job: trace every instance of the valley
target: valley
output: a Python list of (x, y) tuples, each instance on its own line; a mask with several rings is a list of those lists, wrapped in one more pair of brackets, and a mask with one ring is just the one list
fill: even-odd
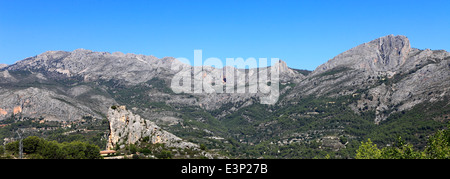
[[(163, 142), (165, 147), (172, 145), (172, 149), (164, 148), (164, 152), (172, 150), (180, 158), (187, 156), (203, 158), (262, 158), (266, 159), (309, 158), (354, 158), (362, 141), (369, 139), (380, 147), (393, 146), (400, 137), (420, 151), (426, 147), (428, 138), (439, 130), (446, 129), (450, 113), (449, 101), (450, 81), (450, 55), (447, 51), (412, 48), (407, 37), (389, 35), (360, 45), (338, 55), (313, 71), (292, 69), (283, 61), (265, 69), (276, 68), (280, 69), (279, 98), (275, 104), (261, 104), (260, 93), (174, 93), (171, 88), (172, 77), (179, 72), (172, 69), (173, 65), (189, 68), (194, 73), (198, 67), (191, 67), (171, 57), (161, 59), (151, 56), (131, 54), (101, 52), (79, 49), (72, 52), (50, 51), (0, 68), (0, 145), (17, 140), (16, 130), (20, 129), (29, 136), (36, 136), (60, 142), (84, 141), (106, 150), (112, 130), (124, 130), (135, 139), (127, 138), (114, 134), (117, 140), (123, 142), (123, 146), (114, 144), (113, 150), (129, 150), (129, 146), (157, 149), (161, 142), (151, 142), (156, 135), (143, 135), (146, 130), (157, 128), (164, 132), (159, 136), (167, 136), (187, 145), (173, 146), (173, 142)], [(129, 116), (141, 122), (109, 126), (120, 106), (128, 112), (120, 115)], [(242, 69), (248, 78), (256, 77), (257, 72), (264, 69)], [(186, 146), (194, 146), (195, 150), (187, 150)], [(213, 72), (224, 69), (207, 69)], [(150, 137), (144, 143), (143, 137)], [(237, 71), (241, 69), (230, 68)]]

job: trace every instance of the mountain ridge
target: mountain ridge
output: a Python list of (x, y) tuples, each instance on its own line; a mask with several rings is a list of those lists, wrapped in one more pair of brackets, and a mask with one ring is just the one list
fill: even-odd
[[(340, 91), (337, 93), (332, 93), (331, 96), (349, 95), (356, 94), (359, 88), (366, 91), (365, 95), (358, 104), (354, 106), (355, 112), (362, 108), (369, 106), (367, 110), (371, 110), (375, 109), (377, 111), (376, 124), (385, 119), (390, 115), (383, 114), (394, 106), (398, 107), (395, 112), (409, 109), (415, 105), (427, 100), (436, 100), (441, 98), (435, 96), (431, 97), (423, 92), (438, 94), (443, 96), (449, 88), (449, 75), (448, 65), (450, 57), (450, 53), (442, 50), (432, 51), (428, 49), (422, 50), (411, 48), (409, 43), (409, 39), (404, 36), (397, 36), (389, 35), (360, 45), (338, 55), (334, 58), (321, 65), (308, 76), (308, 78), (295, 87), (300, 93), (290, 94), (290, 97), (299, 96), (311, 95), (328, 96), (331, 91)], [(373, 100), (366, 100), (371, 97)], [(379, 101), (374, 102), (373, 98)]]
[[(305, 149), (304, 151), (328, 149), (332, 151), (344, 151), (353, 147), (342, 139), (357, 140), (372, 135), (374, 131), (410, 118), (417, 123), (414, 138), (424, 137), (447, 121), (445, 109), (439, 110), (429, 110), (424, 106), (447, 106), (450, 88), (450, 54), (443, 50), (423, 50), (412, 48), (408, 38), (404, 36), (388, 35), (357, 46), (334, 57), (311, 72), (292, 69), (283, 61), (279, 61), (274, 66), (252, 69), (238, 69), (234, 67), (216, 68), (208, 66), (193, 67), (170, 57), (159, 59), (153, 56), (102, 52), (79, 49), (72, 52), (50, 51), (18, 62), (0, 69), (0, 121), (13, 117), (23, 120), (27, 118), (40, 118), (53, 121), (74, 121), (86, 118), (105, 119), (113, 106), (127, 106), (130, 112), (155, 123), (163, 129), (183, 139), (197, 144), (204, 143), (210, 147), (223, 150), (238, 155), (256, 156), (262, 145), (283, 148), (287, 151), (292, 150), (288, 146)], [(175, 93), (171, 87), (173, 78), (184, 68), (188, 69), (187, 77), (193, 80), (201, 80), (206, 77), (211, 77), (211, 82), (226, 84), (224, 70), (232, 70), (237, 74), (247, 74), (245, 78), (235, 78), (249, 87), (248, 79), (258, 79), (258, 72), (269, 72), (273, 68), (280, 70), (279, 95), (278, 102), (270, 105), (262, 104), (260, 98), (265, 94), (255, 93)], [(417, 108), (431, 118), (421, 119), (415, 117)], [(386, 144), (392, 139), (380, 137), (377, 142)], [(257, 152), (243, 154), (248, 148)], [(276, 151), (266, 157), (278, 156)]]
[[(281, 70), (280, 79), (283, 83), (290, 82), (298, 83), (288, 95), (292, 99), (297, 100), (299, 96), (315, 94), (320, 96), (340, 88), (338, 93), (333, 93), (332, 96), (353, 94), (357, 89), (370, 88), (370, 94), (366, 94), (381, 99), (382, 94), (395, 97), (381, 100), (378, 105), (369, 105), (369, 108), (377, 108), (377, 111), (382, 112), (390, 105), (397, 105), (404, 102), (405, 94), (411, 96), (413, 91), (423, 91), (430, 86), (441, 86), (443, 90), (435, 90), (435, 94), (444, 94), (449, 85), (446, 81), (449, 75), (445, 65), (450, 57), (449, 53), (443, 50), (435, 51), (411, 48), (409, 40), (406, 36), (400, 36), (388, 35), (357, 46), (336, 56), (318, 67), (306, 76), (293, 69), (289, 68), (285, 62), (280, 60), (276, 65)], [(107, 83), (113, 82), (119, 85), (133, 86), (142, 84), (153, 79), (161, 79), (168, 85), (177, 71), (171, 66), (181, 66), (185, 68), (201, 68), (218, 80), (222, 80), (223, 76), (219, 69), (206, 67), (194, 67), (190, 66), (170, 57), (159, 59), (153, 56), (130, 54), (124, 54), (120, 52), (95, 52), (84, 49), (78, 49), (71, 52), (59, 51), (48, 51), (42, 54), (19, 61), (12, 65), (6, 66), (0, 74), (4, 83), (21, 81), (25, 81), (11, 75), (15, 71), (28, 71), (32, 74), (27, 78), (31, 81), (45, 82), (55, 80), (78, 81), (73, 84), (98, 82)], [(245, 101), (259, 94), (234, 94), (230, 99), (229, 94), (218, 94), (214, 95), (196, 94), (200, 100), (196, 100), (195, 105), (203, 107), (208, 110), (216, 109), (228, 102)], [(404, 87), (396, 94), (397, 87), (383, 83), (379, 87), (380, 79), (402, 82)], [(440, 79), (431, 84), (418, 86), (404, 86), (426, 78), (426, 79)], [(91, 87), (73, 87), (67, 86), (72, 94), (81, 93)], [(414, 101), (400, 106), (401, 110), (408, 109), (424, 100)], [(380, 116), (374, 121), (378, 122), (384, 120), (387, 116)], [(411, 82), (398, 80), (401, 78), (409, 79), (405, 76), (410, 76)], [(3, 109), (11, 114), (13, 106), (9, 105), (9, 110)], [(250, 69), (249, 74), (255, 74), (256, 69)], [(423, 75), (410, 74), (415, 70)], [(215, 105), (222, 98), (229, 99)], [(351, 90), (345, 90), (352, 86), (356, 88)], [(111, 95), (99, 95), (107, 98)], [(107, 111), (96, 109), (102, 113)], [(335, 79), (329, 80), (330, 75)], [(361, 103), (354, 108), (361, 107)], [(106, 88), (99, 89), (105, 92)], [(111, 102), (116, 102), (112, 98)], [(345, 74), (338, 77), (339, 74)], [(336, 86), (332, 84), (341, 84)]]

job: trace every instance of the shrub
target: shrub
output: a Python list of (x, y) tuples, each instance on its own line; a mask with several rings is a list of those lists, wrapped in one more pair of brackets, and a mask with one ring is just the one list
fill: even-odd
[(157, 158), (162, 159), (170, 159), (172, 158), (172, 154), (171, 152), (166, 150), (162, 150), (159, 154), (156, 155)]

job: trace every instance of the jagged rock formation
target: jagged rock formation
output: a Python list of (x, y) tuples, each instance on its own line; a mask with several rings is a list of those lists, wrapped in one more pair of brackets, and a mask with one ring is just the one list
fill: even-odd
[[(148, 56), (131, 54), (99, 52), (93, 52), (89, 50), (79, 49), (72, 52), (58, 51), (49, 51), (39, 55), (25, 59), (9, 66), (1, 65), (0, 82), (3, 97), (0, 99), (1, 119), (11, 114), (15, 106), (22, 106), (24, 116), (51, 116), (58, 120), (73, 120), (87, 114), (99, 117), (107, 113), (107, 107), (117, 103), (116, 95), (120, 89), (141, 86), (149, 91), (143, 93), (152, 97), (153, 102), (163, 103), (173, 106), (187, 106), (198, 107), (208, 110), (217, 110), (224, 106), (233, 104), (229, 111), (224, 111), (218, 116), (224, 116), (243, 107), (258, 103), (258, 99), (265, 95), (258, 93), (194, 93), (175, 95), (171, 92), (170, 87), (173, 77), (183, 69), (189, 69), (190, 73), (185, 74), (195, 81), (209, 79), (211, 83), (219, 84), (218, 89), (231, 83), (224, 81), (227, 70), (235, 72), (235, 80), (249, 88), (253, 86), (247, 82), (257, 79), (259, 72), (263, 74), (271, 68), (276, 68), (280, 71), (279, 80), (284, 83), (291, 82), (297, 84), (285, 100), (295, 101), (302, 97), (311, 95), (318, 96), (339, 96), (356, 94), (358, 90), (366, 91), (358, 103), (351, 104), (357, 113), (362, 109), (367, 110), (376, 110), (377, 116), (375, 122), (383, 121), (390, 113), (407, 109), (425, 101), (435, 101), (441, 99), (449, 89), (449, 65), (450, 54), (442, 50), (423, 50), (412, 48), (408, 38), (404, 36), (389, 35), (360, 45), (340, 54), (320, 66), (306, 77), (298, 72), (289, 68), (285, 62), (281, 60), (272, 67), (246, 70), (228, 66), (222, 69), (207, 66), (193, 67), (169, 57), (158, 59), (153, 56)], [(43, 108), (36, 106), (27, 106), (18, 98), (13, 96), (23, 93), (39, 99)], [(137, 109), (142, 114), (154, 114), (144, 109)], [(54, 112), (61, 111), (60, 107), (69, 112)], [(65, 103), (60, 105), (55, 105), (55, 98), (57, 103)], [(280, 91), (281, 95), (287, 90)], [(156, 90), (153, 86), (160, 86)]]
[[(161, 101), (169, 105), (195, 106), (209, 110), (218, 109), (228, 103), (253, 103), (257, 101), (247, 102), (251, 99), (257, 99), (263, 95), (259, 93), (191, 93), (187, 95), (171, 95), (170, 85), (174, 76), (184, 68), (192, 72), (187, 74), (196, 81), (209, 77), (218, 84), (225, 78), (223, 74), (225, 70), (206, 66), (194, 67), (190, 66), (170, 57), (159, 59), (153, 56), (148, 56), (132, 54), (124, 54), (120, 52), (109, 53), (105, 52), (95, 52), (83, 49), (78, 49), (71, 52), (59, 51), (49, 51), (34, 57), (30, 57), (4, 68), (0, 72), (0, 84), (12, 91), (18, 89), (10, 83), (20, 84), (20, 88), (28, 86), (48, 90), (80, 101), (73, 103), (85, 103), (88, 98), (87, 106), (92, 107), (96, 113), (107, 114), (106, 106), (111, 106), (115, 101), (114, 96), (118, 88), (126, 88), (138, 86), (150, 87), (154, 85), (161, 87), (158, 91), (148, 92), (155, 99), (165, 99)], [(303, 75), (287, 67), (285, 62), (281, 61), (275, 64), (274, 68), (279, 68), (281, 81), (303, 80)], [(235, 81), (252, 79), (256, 80), (258, 69), (243, 70), (231, 67), (240, 77)], [(98, 104), (102, 101), (106, 102), (99, 107), (89, 105), (92, 100), (98, 100), (94, 103)], [(74, 120), (65, 116), (54, 115), (61, 120)], [(0, 99), (0, 104), (9, 104), (14, 101)], [(165, 84), (148, 84), (154, 79)], [(259, 69), (264, 71), (273, 67)], [(49, 108), (45, 110), (50, 112), (53, 108)], [(197, 98), (190, 98), (191, 94)], [(160, 91), (161, 88), (169, 90)], [(246, 78), (240, 78), (246, 74)], [(243, 83), (248, 85), (248, 81)], [(76, 109), (71, 110), (80, 111)]]
[(199, 148), (199, 146), (195, 144), (188, 142), (183, 141), (182, 139), (162, 129), (152, 121), (146, 120), (142, 118), (138, 115), (133, 114), (131, 111), (127, 110), (125, 106), (114, 106), (108, 110), (108, 118), (110, 126), (110, 130), (109, 137), (107, 145), (107, 149), (114, 149), (117, 147), (122, 148), (126, 145), (132, 144), (136, 144), (140, 143), (143, 138), (148, 137), (150, 142), (154, 144), (160, 143), (164, 143), (167, 147), (186, 148), (191, 148), (189, 149)]
[(181, 63), (172, 58), (167, 58), (159, 59), (153, 56), (149, 56), (130, 54), (124, 54), (120, 52), (111, 53), (103, 52), (93, 52), (89, 50), (81, 49), (77, 49), (72, 52), (58, 51), (49, 51), (34, 57), (31, 57), (18, 62), (8, 67), (7, 70), (22, 70), (39, 71), (43, 73), (52, 73), (59, 76), (66, 77), (81, 77), (84, 82), (103, 80), (107, 81), (113, 79), (118, 80), (122, 80), (128, 84), (136, 84), (148, 81), (156, 76), (163, 76), (171, 73), (170, 67), (172, 63)]
[(101, 114), (94, 110), (102, 107), (92, 107), (95, 105), (104, 105), (114, 101), (109, 99), (105, 99), (100, 96), (95, 100), (96, 96), (92, 96), (91, 103), (90, 105), (67, 96), (59, 94), (49, 90), (31, 87), (19, 90), (9, 90), (0, 88), (0, 119), (8, 117), (12, 115), (23, 116), (21, 117), (38, 118), (42, 117), (48, 120), (54, 120), (58, 121), (65, 120), (78, 120), (85, 116), (92, 116), (97, 118), (101, 118)]
[(427, 101), (431, 101), (442, 100), (446, 93), (450, 88), (450, 53), (442, 50), (433, 51), (428, 49), (422, 50), (411, 48), (408, 37), (402, 36), (397, 36), (389, 35), (358, 46), (338, 55), (326, 63), (321, 65), (296, 86), (294, 92), (289, 94), (290, 100), (297, 100), (302, 96), (314, 95), (323, 96), (361, 95), (356, 91), (364, 91), (360, 99), (356, 104), (352, 104), (356, 112), (360, 111), (375, 110), (376, 114), (375, 123), (385, 120), (391, 113), (409, 109), (415, 105)]
[[(369, 73), (376, 73), (382, 71), (394, 73), (396, 71), (402, 68), (405, 63), (410, 62), (410, 60), (407, 61), (409, 55), (411, 51), (415, 53), (417, 49), (411, 49), (410, 43), (408, 38), (404, 36), (398, 35), (400, 36), (389, 35), (372, 41), (367, 43), (362, 44), (347, 51), (338, 55), (332, 59), (316, 68), (312, 74), (313, 75), (322, 73), (330, 69), (341, 67), (348, 67), (367, 71)], [(405, 67), (408, 68), (409, 66)]]
[[(111, 131), (108, 147), (113, 148), (138, 142), (144, 137), (149, 137), (153, 143), (164, 143), (178, 147), (197, 147), (190, 143), (186, 143), (171, 133), (188, 137), (196, 143), (203, 144), (216, 148), (234, 146), (239, 143), (248, 147), (255, 146), (265, 141), (275, 144), (285, 144), (296, 142), (322, 141), (324, 147), (338, 150), (345, 147), (345, 142), (340, 141), (341, 137), (352, 139), (360, 137), (361, 133), (354, 134), (344, 129), (360, 125), (363, 116), (365, 121), (370, 120), (377, 124), (394, 114), (402, 111), (408, 114), (409, 110), (420, 104), (447, 106), (450, 88), (450, 53), (443, 50), (418, 49), (412, 48), (407, 37), (389, 35), (357, 46), (331, 59), (312, 72), (292, 69), (282, 60), (269, 67), (242, 69), (237, 69), (235, 65), (218, 68), (207, 66), (190, 66), (170, 57), (159, 59), (155, 57), (131, 54), (99, 52), (81, 49), (72, 52), (52, 51), (28, 58), (8, 66), (0, 65), (0, 121), (12, 115), (24, 117), (42, 117), (53, 120), (77, 120), (85, 116), (110, 119)], [(279, 72), (279, 100), (277, 104), (265, 105), (260, 103), (265, 94), (257, 93), (209, 93), (202, 91), (195, 93), (176, 93), (171, 85), (178, 82), (173, 78), (184, 69), (188, 70), (183, 74), (192, 82), (202, 82), (211, 84), (216, 89), (223, 89), (237, 81), (240, 87), (251, 88), (256, 86), (248, 81), (254, 81), (262, 74), (272, 78), (270, 71), (276, 68)], [(346, 120), (337, 119), (341, 109), (345, 111)], [(110, 109), (117, 104), (129, 106), (129, 111), (124, 108)], [(269, 85), (259, 85), (258, 90), (267, 89)], [(234, 78), (227, 76), (227, 72), (234, 72)], [(446, 114), (436, 118), (448, 119)], [(236, 148), (227, 148), (229, 152)], [(341, 101), (334, 101), (342, 96)], [(165, 127), (166, 131), (157, 126)], [(319, 126), (323, 124), (331, 126)]]

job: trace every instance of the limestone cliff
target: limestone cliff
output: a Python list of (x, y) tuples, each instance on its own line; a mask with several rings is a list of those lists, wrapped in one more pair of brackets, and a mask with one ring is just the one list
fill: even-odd
[[(38, 118), (42, 117), (48, 120), (64, 121), (67, 120), (76, 120), (80, 119), (84, 116), (91, 116), (95, 118), (101, 118), (96, 109), (100, 111), (106, 111), (106, 107), (99, 107), (115, 102), (98, 96), (97, 100), (93, 98), (90, 103), (84, 103), (76, 99), (48, 90), (32, 87), (16, 90), (10, 90), (6, 88), (0, 88), (0, 120), (5, 119), (13, 115), (32, 118)], [(97, 104), (96, 108), (92, 107)]]
[(125, 106), (114, 106), (109, 109), (107, 116), (110, 124), (110, 130), (109, 137), (107, 145), (107, 149), (115, 149), (118, 145), (118, 147), (122, 148), (129, 144), (136, 144), (140, 142), (144, 137), (149, 137), (149, 142), (154, 143), (152, 144), (163, 143), (168, 147), (187, 148), (199, 148), (199, 146), (195, 144), (188, 142), (183, 141), (182, 139), (162, 129), (153, 122), (142, 118), (138, 115), (133, 114), (131, 111), (127, 110)]
[(377, 123), (386, 119), (392, 113), (410, 109), (417, 104), (424, 102), (431, 102), (444, 100), (450, 87), (450, 53), (443, 50), (432, 50), (428, 49), (422, 50), (411, 47), (409, 39), (404, 36), (400, 36), (389, 35), (360, 45), (338, 55), (332, 59), (316, 68), (313, 72), (300, 82), (286, 99), (293, 101), (297, 101), (302, 97), (310, 95), (334, 97), (347, 95), (362, 96), (356, 103), (350, 104), (356, 113), (374, 110), (376, 115), (374, 122)]

